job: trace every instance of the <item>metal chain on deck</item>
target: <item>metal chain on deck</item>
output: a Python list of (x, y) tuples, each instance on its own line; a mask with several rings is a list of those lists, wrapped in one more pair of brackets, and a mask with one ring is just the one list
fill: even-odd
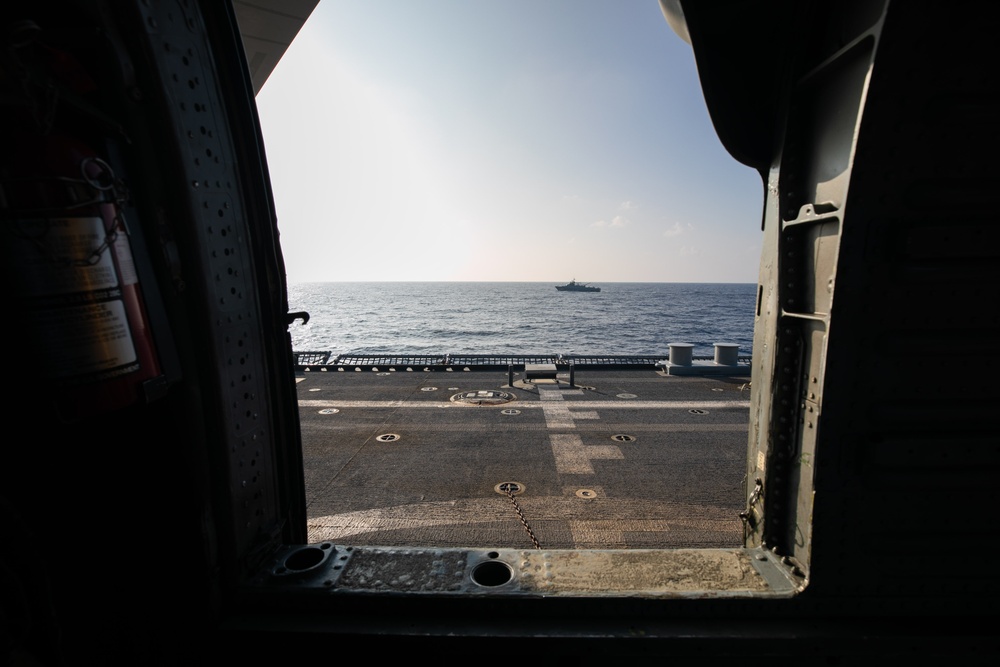
[(506, 494), (513, 505), (519, 517), (521, 522), (528, 534), (535, 548), (539, 550), (541, 549), (540, 545), (528, 523), (514, 496), (513, 491), (510, 485), (507, 485), (505, 489)]

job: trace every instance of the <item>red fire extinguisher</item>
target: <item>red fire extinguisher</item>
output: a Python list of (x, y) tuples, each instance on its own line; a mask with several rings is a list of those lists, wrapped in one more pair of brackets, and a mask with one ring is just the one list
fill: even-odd
[(50, 384), (60, 415), (72, 419), (99, 414), (144, 402), (143, 384), (162, 374), (134, 262), (123, 210), (126, 192), (110, 165), (80, 139), (54, 133), (18, 139), (0, 179), (0, 205), (3, 215), (5, 261), (14, 296), (18, 299), (35, 365)]
[(95, 121), (92, 104), (80, 102), (100, 91), (74, 56), (40, 41), (41, 29), (31, 21), (23, 21), (7, 34), (0, 66), (0, 88), (6, 94), (0, 109), (0, 133), (6, 135), (0, 157), (0, 270), (18, 307), (18, 327), (23, 330), (32, 370), (45, 380), (41, 390), (53, 398), (59, 415), (67, 419), (82, 419), (146, 401), (145, 385), (162, 373), (137, 273), (124, 212), (128, 192), (106, 157), (99, 155), (96, 147), (104, 144), (107, 124)]

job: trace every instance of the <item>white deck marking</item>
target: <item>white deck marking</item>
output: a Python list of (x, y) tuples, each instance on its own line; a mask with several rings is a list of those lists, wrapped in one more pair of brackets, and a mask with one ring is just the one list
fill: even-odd
[(624, 459), (624, 455), (616, 445), (597, 445), (585, 446), (580, 436), (572, 434), (551, 434), (550, 439), (555, 460), (556, 472), (560, 474), (594, 474), (594, 470), (590, 460), (597, 459)]
[[(521, 497), (519, 502), (529, 516), (538, 521), (566, 521), (570, 531), (572, 544), (542, 544), (547, 548), (629, 548), (625, 535), (648, 533), (648, 539), (663, 542), (687, 539), (686, 534), (692, 531), (712, 531), (721, 534), (731, 533), (734, 547), (740, 541), (739, 524), (731, 508), (686, 505), (664, 500), (607, 499), (601, 491), (595, 500), (584, 501), (571, 495), (576, 487), (567, 488), (564, 496)], [(309, 542), (334, 541), (364, 534), (432, 527), (442, 527), (442, 534), (448, 534), (447, 526), (465, 528), (473, 525), (510, 522), (511, 510), (508, 500), (498, 495), (494, 497), (424, 502), (364, 510), (308, 518), (307, 525)], [(579, 513), (582, 507), (599, 507), (618, 515), (613, 518), (586, 520), (565, 518)], [(633, 518), (644, 515), (651, 518)]]
[(571, 429), (575, 428), (575, 424), (574, 419), (570, 412), (569, 408), (564, 406), (546, 405), (543, 409), (547, 427), (551, 429)]
[(731, 534), (738, 539), (738, 522), (727, 515), (716, 518), (706, 518), (693, 521), (666, 519), (624, 519), (589, 521), (569, 520), (569, 526), (575, 548), (599, 548), (604, 549), (629, 548), (629, 543), (625, 536), (629, 533), (638, 534), (647, 533), (651, 536), (647, 539), (654, 539), (665, 543), (671, 539), (663, 535), (676, 534), (675, 540), (686, 540), (689, 533), (693, 531), (703, 532), (708, 531), (724, 534)]
[[(546, 389), (539, 387), (539, 394), (542, 404), (547, 427), (553, 429), (575, 429), (575, 419), (591, 419), (595, 420), (600, 418), (596, 410), (576, 411), (571, 412), (563, 397), (566, 391)], [(582, 394), (582, 390), (574, 393)], [(561, 405), (553, 405), (554, 401)]]
[(498, 495), (496, 499), (463, 499), (451, 501), (426, 502), (356, 511), (307, 519), (307, 524), (310, 541), (332, 540), (366, 533), (401, 530), (435, 526), (464, 525), (509, 520), (511, 511), (507, 500)]
[(553, 429), (576, 429), (575, 420), (580, 419), (596, 420), (600, 418), (597, 411), (572, 411), (566, 406), (545, 405), (543, 409), (547, 427)]

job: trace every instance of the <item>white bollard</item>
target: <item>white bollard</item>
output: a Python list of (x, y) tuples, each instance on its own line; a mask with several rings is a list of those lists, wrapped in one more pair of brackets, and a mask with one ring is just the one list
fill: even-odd
[(687, 343), (668, 343), (669, 353), (669, 363), (681, 366), (692, 366), (693, 346), (695, 345)]
[(715, 351), (714, 360), (716, 364), (723, 365), (738, 365), (738, 352), (739, 348), (738, 344), (722, 343), (714, 343)]

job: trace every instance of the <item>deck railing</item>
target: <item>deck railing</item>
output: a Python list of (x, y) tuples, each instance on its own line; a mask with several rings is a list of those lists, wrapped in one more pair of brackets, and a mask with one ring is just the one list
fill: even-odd
[[(668, 354), (628, 355), (577, 355), (573, 354), (479, 355), (464, 354), (406, 355), (348, 353), (336, 355), (328, 351), (295, 351), (294, 355), (297, 369), (302, 370), (429, 370), (505, 370), (513, 366), (515, 370), (523, 370), (524, 364), (553, 364), (562, 369), (568, 369), (571, 365), (577, 369), (652, 369), (668, 358)], [(740, 364), (750, 363), (750, 355), (737, 357)], [(696, 356), (692, 360), (713, 360), (712, 356)]]

